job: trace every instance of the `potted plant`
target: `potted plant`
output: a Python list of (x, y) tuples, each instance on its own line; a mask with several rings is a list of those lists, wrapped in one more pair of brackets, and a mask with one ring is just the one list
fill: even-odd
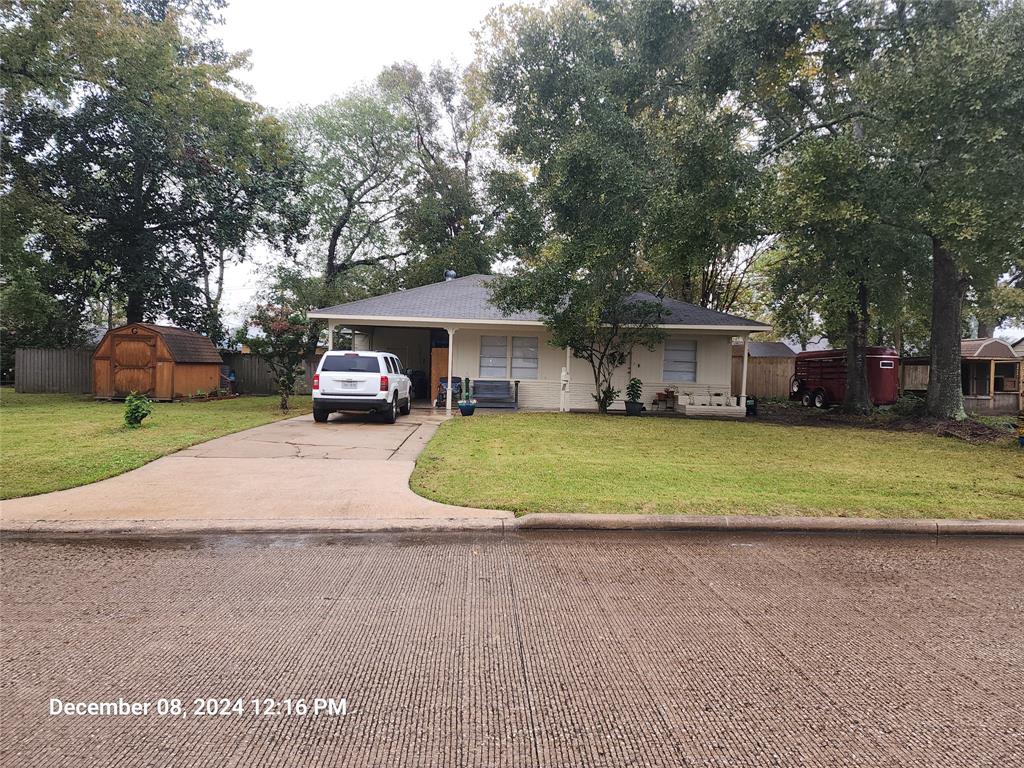
[(460, 413), (464, 416), (470, 416), (474, 414), (476, 405), (476, 401), (471, 397), (470, 388), (470, 382), (467, 377), (463, 382), (461, 397), (458, 406)]
[(627, 397), (625, 402), (626, 416), (640, 416), (643, 406), (641, 401), (642, 389), (642, 381), (634, 377), (627, 383), (626, 392)]

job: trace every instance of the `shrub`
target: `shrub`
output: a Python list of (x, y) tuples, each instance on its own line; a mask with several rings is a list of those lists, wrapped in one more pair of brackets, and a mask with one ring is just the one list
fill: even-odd
[(610, 387), (606, 387), (601, 390), (600, 395), (592, 395), (594, 398), (598, 406), (599, 412), (606, 413), (610, 405), (615, 401), (619, 394), (619, 390)]
[(626, 389), (626, 396), (628, 401), (633, 402), (639, 402), (642, 395), (642, 382), (640, 379), (633, 377), (628, 383)]
[(153, 403), (147, 396), (132, 392), (126, 397), (125, 404), (124, 421), (126, 426), (130, 428), (138, 428), (144, 419), (152, 413), (153, 407)]
[(923, 417), (926, 413), (926, 401), (922, 398), (912, 394), (905, 393), (891, 407), (890, 412), (895, 415), (904, 418), (912, 418)]

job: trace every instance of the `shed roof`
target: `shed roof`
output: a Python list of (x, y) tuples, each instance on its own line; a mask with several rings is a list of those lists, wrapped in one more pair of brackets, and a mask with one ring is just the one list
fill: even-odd
[[(491, 302), (488, 285), (497, 276), (477, 274), (320, 309), (310, 313), (310, 317), (350, 320), (360, 318), (395, 318), (433, 320), (457, 320), (499, 323), (503, 321), (541, 323), (541, 316), (533, 311), (505, 314)], [(754, 330), (767, 330), (771, 326), (734, 315), (704, 308), (669, 298), (662, 298), (642, 291), (633, 295), (633, 299), (658, 302), (666, 309), (660, 325), (720, 326), (724, 328), (740, 328)]]
[(174, 361), (182, 363), (213, 363), (222, 364), (223, 361), (215, 346), (209, 338), (195, 332), (173, 326), (168, 326), (146, 323), (138, 323), (137, 325), (158, 333), (163, 339)]
[(964, 339), (961, 343), (961, 354), (963, 358), (982, 359), (1013, 359), (1016, 355), (1010, 344), (1004, 340), (993, 338), (980, 338), (978, 339)]
[[(760, 358), (779, 358), (796, 357), (796, 352), (783, 342), (752, 342), (748, 343), (748, 356)], [(743, 344), (734, 344), (732, 348), (733, 355), (737, 356), (742, 355), (743, 349)]]

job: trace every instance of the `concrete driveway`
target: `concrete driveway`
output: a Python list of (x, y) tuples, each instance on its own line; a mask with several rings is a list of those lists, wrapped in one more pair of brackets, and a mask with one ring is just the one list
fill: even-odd
[(408, 486), (415, 460), (445, 417), (427, 411), (415, 411), (392, 426), (366, 416), (333, 416), (327, 424), (315, 424), (310, 415), (273, 423), (209, 441), (158, 460), (120, 476), (78, 488), (3, 502), (0, 506), (0, 525), (5, 530), (172, 530), (184, 527), (213, 530), (237, 528), (283, 530), (317, 529), (342, 520), (348, 528), (362, 524), (368, 531), (381, 527), (432, 527), (447, 521), (462, 527), (499, 528), (514, 516), (507, 512), (464, 508), (435, 503), (415, 495)]

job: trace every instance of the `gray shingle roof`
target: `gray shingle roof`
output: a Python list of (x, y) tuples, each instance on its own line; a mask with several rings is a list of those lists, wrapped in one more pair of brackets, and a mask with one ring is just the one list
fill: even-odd
[[(796, 352), (783, 342), (755, 342), (751, 341), (748, 345), (748, 356), (754, 358), (761, 358), (796, 357)], [(743, 344), (733, 344), (733, 355), (742, 355), (743, 348)]]
[[(391, 317), (448, 319), (474, 321), (500, 321), (504, 320), (541, 322), (540, 316), (532, 312), (504, 314), (489, 301), (488, 283), (496, 277), (492, 275), (470, 275), (464, 277), (316, 310), (313, 314), (353, 318)], [(635, 299), (660, 302), (667, 310), (661, 324), (669, 325), (770, 327), (762, 323), (667, 298), (659, 298), (649, 293), (637, 293)]]

